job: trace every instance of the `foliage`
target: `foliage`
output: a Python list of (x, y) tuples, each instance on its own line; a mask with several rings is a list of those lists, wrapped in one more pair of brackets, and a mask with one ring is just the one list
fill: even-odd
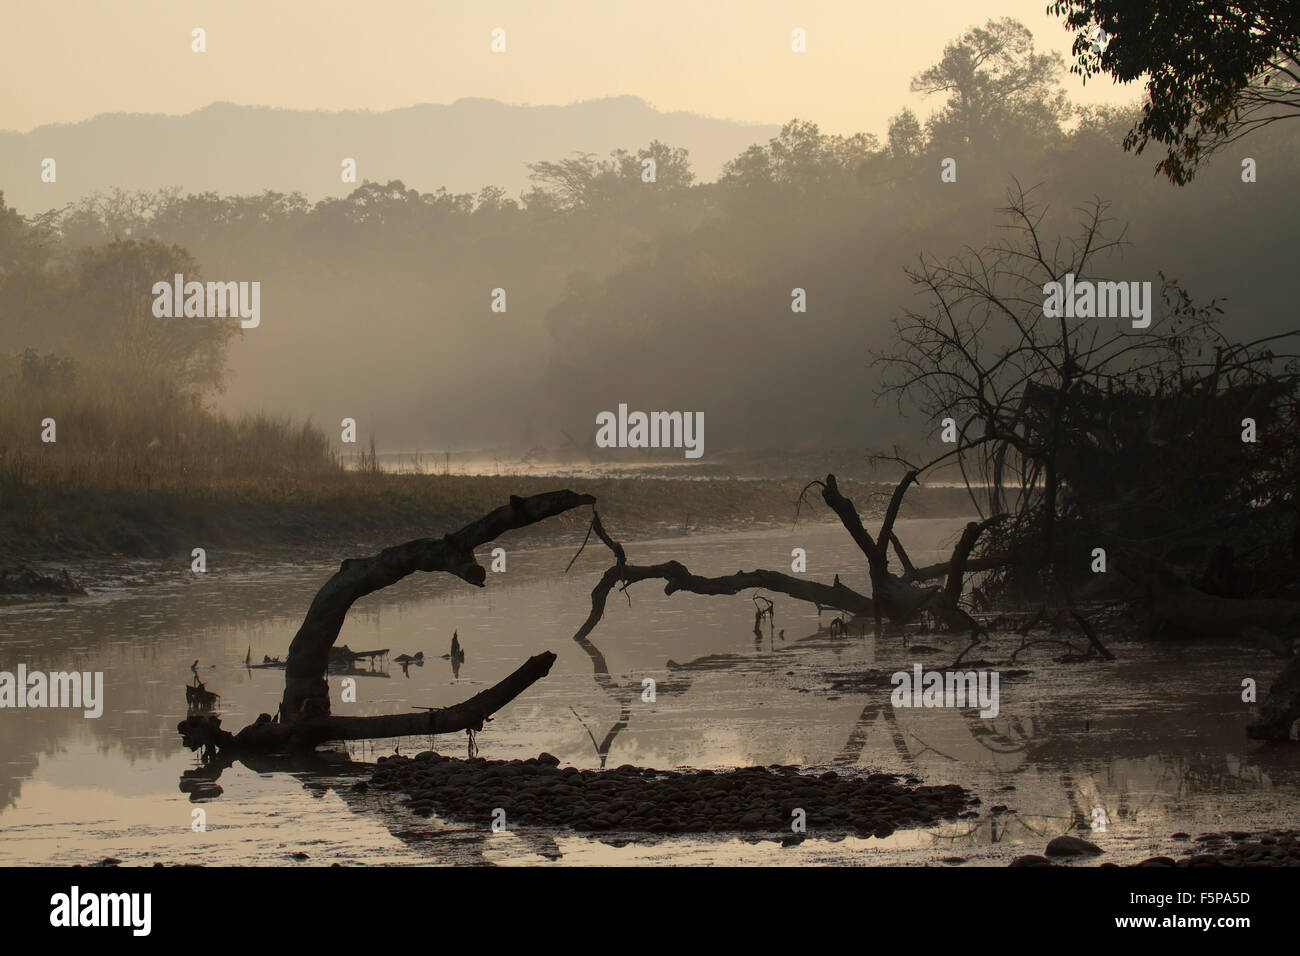
[[(1300, 117), (1300, 5), (1293, 0), (1245, 0), (1241, 2), (1190, 2), (1186, 0), (1055, 0), (1048, 9), (1075, 33), (1071, 71), (1087, 78), (1104, 72), (1124, 84), (1146, 77), (1147, 100), (1140, 118), (1124, 138), (1124, 148), (1141, 153), (1152, 140), (1169, 148), (1156, 169), (1177, 185), (1186, 184), (1210, 154), (1277, 120)], [(1105, 32), (1105, 43), (1099, 42), (1098, 27)]]
[(1072, 113), (1059, 83), (1065, 65), (1058, 53), (1035, 53), (1032, 33), (1022, 24), (1007, 17), (973, 28), (945, 48), (941, 60), (912, 79), (910, 90), (926, 94), (947, 93), (948, 101), (927, 123), (930, 138), (949, 146), (986, 146), (992, 141), (1004, 140), (1014, 135), (1042, 140), (1059, 132), (1060, 123)]

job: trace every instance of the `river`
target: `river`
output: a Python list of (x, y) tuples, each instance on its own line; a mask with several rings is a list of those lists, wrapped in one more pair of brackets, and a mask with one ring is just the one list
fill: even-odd
[[(498, 714), (476, 739), (482, 756), (509, 759), (550, 752), (566, 765), (720, 768), (774, 763), (912, 774), (930, 784), (962, 784), (982, 799), (979, 817), (875, 838), (812, 835), (798, 845), (725, 835), (644, 837), (542, 830), (502, 831), (412, 815), (397, 794), (354, 790), (362, 765), (398, 748), (409, 755), (432, 746), (428, 737), (337, 745), (338, 761), (236, 763), (219, 772), (204, 771), (176, 734), (193, 661), (207, 688), (220, 694), (223, 726), (234, 731), (278, 705), (283, 671), (245, 668), (244, 657), (283, 656), (313, 594), (336, 565), (325, 560), (269, 565), (210, 552), (208, 574), (152, 574), (142, 583), (96, 588), (89, 596), (0, 607), (0, 669), (103, 671), (106, 703), (98, 720), (68, 709), (0, 710), (0, 864), (97, 862), (309, 865), (591, 863), (709, 863), (1002, 864), (1068, 831), (1087, 837), (1117, 863), (1184, 851), (1192, 844), (1172, 834), (1293, 825), (1300, 779), (1300, 762), (1286, 750), (1247, 742), (1240, 680), (1253, 676), (1264, 691), (1281, 665), (1262, 651), (1212, 644), (1111, 642), (1117, 663), (1058, 663), (1059, 648), (1033, 648), (1002, 673), (1000, 714), (986, 720), (970, 709), (891, 710), (887, 694), (853, 687), (858, 672), (947, 666), (966, 643), (958, 638), (829, 634), (830, 615), (777, 595), (774, 630), (756, 641), (751, 597), (666, 596), (653, 581), (614, 595), (594, 636), (608, 674), (571, 637), (589, 612), (589, 594), (609, 556), (592, 545), (565, 575), (574, 547), (513, 546), (506, 540), (507, 568), (478, 590), (446, 575), (416, 575), (357, 604), (339, 642), (427, 656), (423, 666), (386, 665), (356, 676), (357, 702), (342, 702), (338, 675), (330, 678), (336, 713), (377, 714), (455, 703), (489, 686), (542, 649), (560, 655), (550, 674)], [(633, 564), (679, 559), (699, 574), (755, 568), (789, 569), (793, 547), (806, 549), (809, 576), (865, 587), (862, 558), (839, 526), (805, 523), (795, 528), (629, 542)], [(898, 530), (917, 564), (945, 559), (962, 521), (902, 520)], [(431, 741), (440, 752), (464, 756), (468, 739), (459, 733)], [(467, 658), (456, 674), (445, 653), (456, 631)], [(656, 683), (654, 701), (642, 699), (645, 678)]]

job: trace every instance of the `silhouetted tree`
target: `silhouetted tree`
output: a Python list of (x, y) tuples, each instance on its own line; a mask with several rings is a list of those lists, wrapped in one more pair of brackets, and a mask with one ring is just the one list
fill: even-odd
[(1055, 0), (1048, 9), (1075, 32), (1072, 72), (1088, 77), (1104, 72), (1124, 84), (1146, 76), (1147, 104), (1122, 143), (1125, 149), (1141, 153), (1151, 140), (1168, 147), (1167, 156), (1155, 167), (1177, 185), (1189, 182), (1202, 162), (1217, 150), (1277, 120), (1300, 116), (1300, 5), (1293, 0), (1247, 0), (1240, 2), (1190, 2), (1186, 0)]
[(1036, 54), (1032, 34), (1023, 24), (1008, 17), (969, 30), (957, 41), (946, 46), (941, 60), (911, 80), (911, 91), (929, 94), (948, 93), (946, 105), (927, 122), (932, 138), (947, 143), (974, 144), (1004, 139), (1014, 132), (1043, 136), (1058, 133), (1060, 124), (1071, 112), (1063, 92), (1058, 88), (1065, 65), (1058, 53)]
[(105, 246), (84, 248), (77, 256), (71, 277), (72, 287), (63, 308), (65, 324), (62, 345), (67, 352), (108, 357), (117, 369), (132, 376), (161, 377), (183, 388), (221, 388), (226, 344), (238, 331), (239, 317), (154, 316), (152, 288), (157, 281), (170, 281), (175, 274), (183, 274), (186, 282), (199, 279), (198, 265), (184, 249), (149, 240), (117, 240)]

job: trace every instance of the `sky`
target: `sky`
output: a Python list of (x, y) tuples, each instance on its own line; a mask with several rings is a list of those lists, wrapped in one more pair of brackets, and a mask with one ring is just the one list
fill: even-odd
[[(889, 118), (906, 102), (924, 116), (941, 103), (908, 93), (908, 79), (939, 59), (944, 45), (992, 17), (1012, 16), (1033, 30), (1040, 49), (1058, 49), (1068, 60), (1071, 35), (1046, 10), (1049, 0), (912, 0), (906, 3), (842, 0), (464, 0), (295, 0), (50, 0), (7, 9), (5, 54), (0, 59), (0, 129), (24, 132), (42, 124), (75, 122), (110, 112), (185, 114), (215, 101), (299, 109), (387, 109), (480, 96), (514, 104), (557, 105), (606, 96), (637, 94), (656, 107), (748, 122), (781, 123), (794, 116), (817, 122), (826, 133), (884, 132)], [(1140, 87), (1119, 87), (1103, 76), (1084, 84), (1071, 74), (1065, 89), (1076, 103), (1127, 103), (1139, 100)], [(807, 53), (791, 52), (791, 31), (806, 30)], [(191, 30), (205, 29), (207, 52), (191, 51)], [(505, 29), (506, 52), (491, 53), (491, 31)]]

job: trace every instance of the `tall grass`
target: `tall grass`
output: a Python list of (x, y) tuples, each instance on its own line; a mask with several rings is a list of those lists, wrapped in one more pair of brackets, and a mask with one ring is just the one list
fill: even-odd
[[(76, 378), (24, 375), (19, 361), (0, 362), (0, 557), (9, 560), (81, 553), (168, 554), (198, 546), (264, 547), (394, 540), (450, 531), (518, 496), (566, 487), (598, 496), (603, 516), (622, 531), (676, 531), (792, 520), (802, 481), (677, 480), (649, 478), (580, 479), (491, 476), (382, 472), (372, 443), (358, 457), (360, 467), (346, 468), (324, 431), (312, 423), (265, 415), (222, 416), (163, 381), (127, 380), (103, 370), (76, 369)], [(558, 530), (584, 530), (588, 515), (574, 513), (548, 524)], [(865, 510), (874, 510), (873, 487), (845, 481)], [(54, 419), (56, 441), (42, 442), (43, 420)], [(925, 509), (924, 496), (913, 494), (907, 504)], [(955, 491), (950, 496), (959, 509), (966, 506)]]
[[(210, 485), (287, 476), (323, 476), (339, 473), (343, 468), (324, 431), (310, 423), (262, 414), (227, 417), (214, 412), (164, 380), (130, 380), (103, 370), (79, 368), (75, 381), (43, 382), (24, 376), (13, 361), (0, 363), (0, 493), (11, 494), (41, 488), (73, 491), (82, 489), (145, 490), (174, 487), (197, 492)], [(54, 442), (43, 441), (46, 419), (53, 419)]]

